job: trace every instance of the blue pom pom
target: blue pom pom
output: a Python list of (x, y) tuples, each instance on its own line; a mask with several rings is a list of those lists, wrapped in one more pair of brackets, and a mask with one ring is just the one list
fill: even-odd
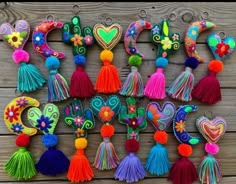
[(44, 135), (42, 138), (42, 142), (45, 147), (50, 148), (48, 147), (52, 147), (56, 145), (57, 145), (58, 141), (58, 136), (54, 134), (46, 134), (48, 135)]
[(45, 62), (45, 65), (49, 70), (56, 69), (60, 68), (60, 62), (58, 58), (53, 56), (51, 56), (47, 58)]
[(160, 57), (156, 59), (155, 64), (157, 68), (166, 68), (168, 65), (168, 59), (163, 57)]
[(189, 67), (193, 69), (197, 68), (198, 64), (199, 64), (198, 60), (194, 57), (190, 57), (186, 59), (185, 64), (186, 67)]
[(85, 65), (86, 61), (86, 57), (82, 55), (78, 55), (74, 56), (74, 63), (77, 65)]

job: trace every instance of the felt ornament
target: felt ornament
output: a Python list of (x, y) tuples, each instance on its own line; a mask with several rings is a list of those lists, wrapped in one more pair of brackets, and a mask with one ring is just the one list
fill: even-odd
[(213, 33), (209, 35), (207, 39), (207, 43), (210, 48), (211, 52), (212, 52), (215, 59), (211, 60), (208, 65), (208, 75), (199, 80), (199, 82), (195, 85), (193, 90), (192, 92), (192, 96), (196, 99), (204, 103), (210, 104), (214, 104), (221, 100), (221, 95), (220, 84), (217, 78), (216, 79), (216, 74), (222, 71), (224, 67), (224, 65), (222, 61), (232, 54), (235, 49), (235, 40), (232, 36), (228, 36), (223, 39), (221, 39), (220, 35), (216, 33)]
[(162, 106), (162, 107), (156, 102), (152, 102), (148, 104), (146, 110), (146, 114), (147, 120), (149, 120), (152, 124), (156, 130), (154, 135), (154, 139), (156, 143), (150, 150), (145, 164), (145, 167), (148, 172), (154, 175), (159, 175), (157, 176), (163, 175), (168, 173), (171, 166), (168, 156), (168, 154), (167, 150), (164, 145), (167, 143), (168, 139), (168, 134), (165, 132), (172, 123), (175, 115), (175, 106), (172, 102), (166, 101)]
[(74, 145), (75, 143), (76, 152), (72, 157), (70, 163), (69, 169), (67, 175), (68, 180), (72, 182), (78, 182), (91, 181), (94, 176), (94, 174), (89, 161), (85, 154), (85, 148), (86, 150), (88, 144), (87, 135), (87, 130), (94, 128), (95, 124), (95, 123), (92, 111), (88, 109), (83, 110), (83, 108), (80, 100), (76, 99), (72, 99), (74, 100), (69, 104), (65, 106), (63, 112), (65, 123), (73, 128), (74, 136), (75, 134), (75, 138)]
[(155, 62), (156, 70), (156, 72), (151, 75), (146, 84), (144, 91), (144, 95), (151, 99), (164, 99), (166, 96), (166, 82), (164, 73), (164, 69), (168, 66), (168, 58), (173, 51), (175, 51), (179, 50), (180, 46), (180, 35), (177, 33), (172, 33), (171, 35), (169, 28), (169, 23), (167, 20), (163, 20), (160, 24), (157, 24), (152, 27), (151, 34), (151, 40), (153, 44), (158, 45), (159, 45), (158, 50), (158, 57)]
[(198, 67), (199, 63), (203, 62), (203, 58), (199, 56), (199, 55), (196, 49), (196, 41), (200, 33), (211, 28), (215, 28), (217, 26), (213, 23), (208, 21), (202, 20), (191, 23), (187, 29), (185, 34), (184, 43), (185, 47), (188, 57), (185, 61), (185, 71), (181, 72), (181, 74), (172, 82), (167, 90), (167, 94), (172, 98), (178, 100), (186, 102), (192, 101), (192, 97), (191, 93), (193, 88), (194, 82), (194, 76), (192, 71)]
[(122, 34), (122, 28), (120, 24), (116, 23), (111, 24), (110, 26), (106, 26), (102, 24), (99, 23), (94, 25), (93, 29), (93, 33), (96, 40), (99, 45), (104, 49), (100, 54), (100, 60), (102, 61), (103, 65), (99, 71), (96, 81), (95, 86), (95, 90), (100, 93), (114, 93), (118, 91), (120, 89), (121, 85), (120, 77), (117, 69), (112, 63), (114, 55), (112, 51), (111, 51), (119, 42), (121, 38)]
[(36, 167), (37, 171), (44, 175), (51, 176), (55, 176), (59, 174), (61, 174), (67, 171), (69, 166), (69, 160), (61, 150), (56, 149), (56, 146), (58, 143), (59, 138), (58, 137), (54, 132), (57, 124), (59, 120), (59, 110), (57, 106), (51, 103), (47, 103), (44, 107), (42, 112), (38, 107), (33, 107), (29, 109), (27, 113), (27, 117), (32, 126), (36, 128), (44, 134), (41, 139), (42, 143), (47, 149), (41, 156), (38, 161), (36, 165)]
[(30, 57), (29, 53), (28, 52), (24, 50), (24, 46), (26, 43), (29, 37), (30, 33), (30, 26), (28, 22), (24, 20), (17, 20), (14, 27), (8, 23), (3, 23), (0, 27), (0, 38), (4, 41), (11, 47), (12, 47), (14, 51), (12, 55), (12, 58), (15, 63), (19, 65), (18, 69), (17, 80), (17, 90), (21, 92), (30, 92), (35, 91), (43, 86), (46, 81), (45, 77), (41, 74), (41, 73), (34, 65), (29, 63)]
[(90, 103), (90, 107), (94, 114), (103, 124), (100, 130), (100, 133), (103, 138), (103, 142), (101, 142), (97, 150), (94, 162), (94, 167), (99, 170), (108, 170), (116, 168), (119, 163), (119, 158), (111, 141), (110, 140), (112, 136), (113, 136), (115, 132), (115, 128), (112, 124), (112, 122), (118, 114), (120, 112), (121, 104), (119, 97), (115, 95), (112, 95), (108, 97), (106, 101), (100, 96), (96, 96), (91, 99)]
[(187, 132), (186, 127), (186, 122), (187, 114), (191, 112), (194, 112), (198, 110), (198, 107), (194, 105), (182, 105), (177, 108), (176, 113), (173, 120), (173, 128), (174, 134), (176, 138), (180, 143), (178, 146), (178, 152), (181, 156), (179, 160), (174, 163), (171, 168), (169, 173), (168, 180), (170, 180), (175, 184), (190, 184), (197, 180), (198, 178), (197, 171), (194, 165), (191, 160), (187, 158), (190, 157), (192, 153), (192, 147), (200, 143), (200, 137), (193, 137)]
[(128, 26), (128, 27), (124, 36), (124, 44), (126, 52), (131, 55), (128, 60), (128, 63), (131, 67), (131, 71), (125, 80), (119, 92), (122, 95), (127, 96), (142, 97), (144, 92), (144, 87), (142, 78), (139, 72), (138, 71), (138, 67), (140, 67), (142, 63), (144, 56), (137, 47), (136, 44), (137, 39), (141, 32), (145, 30), (149, 30), (152, 28), (152, 24), (150, 22), (143, 20), (138, 20), (133, 22)]
[(121, 109), (119, 115), (119, 122), (127, 126), (127, 139), (125, 143), (125, 148), (128, 153), (128, 154), (120, 163), (118, 167), (115, 172), (114, 177), (120, 181), (125, 181), (128, 183), (137, 182), (145, 177), (146, 175), (145, 169), (140, 159), (137, 154), (138, 151), (140, 146), (139, 141), (139, 131), (146, 129), (147, 125), (146, 117), (144, 108), (136, 108), (136, 102), (134, 98), (135, 97), (128, 97), (127, 99), (126, 97), (127, 107), (123, 105), (122, 104)]
[(87, 73), (85, 72), (84, 67), (86, 63), (87, 58), (86, 55), (87, 50), (87, 46), (91, 45), (94, 43), (94, 39), (92, 30), (93, 29), (88, 26), (84, 27), (83, 30), (82, 30), (79, 16), (75, 16), (71, 19), (71, 23), (68, 22), (64, 23), (62, 30), (62, 39), (64, 43), (72, 45), (72, 49), (74, 57), (74, 64), (76, 65), (76, 69), (73, 73), (71, 77), (70, 86), (70, 95), (71, 97), (82, 98), (86, 98), (91, 97), (95, 95), (95, 91), (92, 83)]
[(215, 158), (215, 156), (219, 151), (219, 147), (217, 143), (221, 137), (225, 134), (227, 128), (227, 124), (223, 117), (217, 116), (211, 119), (209, 119), (205, 116), (200, 116), (196, 121), (196, 125), (199, 131), (206, 140), (207, 142), (205, 145), (205, 150), (207, 154), (207, 155), (202, 158), (200, 163), (198, 167), (198, 175), (201, 183), (212, 184), (214, 184), (219, 183), (222, 177), (221, 174), (221, 170), (219, 160)]
[(30, 136), (32, 136), (36, 134), (37, 133), (37, 129), (28, 127), (24, 125), (21, 119), (22, 114), (25, 109), (31, 106), (38, 107), (39, 105), (39, 101), (33, 98), (25, 96), (23, 96), (12, 99), (5, 108), (4, 113), (4, 122), (6, 126), (10, 132), (17, 135), (16, 142), (15, 141), (16, 144), (19, 148), (10, 158), (4, 166), (4, 170), (12, 177), (13, 177), (18, 180), (25, 180), (30, 179), (36, 175), (37, 173), (35, 166), (34, 159), (32, 154), (27, 148), (30, 144)]
[(59, 73), (60, 63), (60, 59), (64, 58), (65, 56), (62, 52), (58, 52), (50, 48), (47, 42), (47, 37), (48, 33), (57, 28), (61, 29), (63, 25), (63, 23), (58, 21), (50, 20), (46, 20), (36, 25), (33, 31), (32, 37), (32, 41), (33, 47), (37, 53), (39, 53), (44, 59), (45, 57), (45, 65), (48, 70), (49, 70), (49, 74), (47, 83), (48, 89), (48, 96), (47, 98), (48, 102), (57, 102), (68, 99), (70, 97), (69, 92), (69, 87), (67, 82), (65, 78)]

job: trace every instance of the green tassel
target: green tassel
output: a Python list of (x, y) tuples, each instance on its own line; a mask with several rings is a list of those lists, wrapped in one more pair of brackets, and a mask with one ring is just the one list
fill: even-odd
[(31, 152), (29, 151), (24, 147), (20, 147), (19, 150), (14, 153), (5, 165), (4, 168), (9, 175), (17, 179), (18, 180), (25, 179), (29, 179), (36, 175), (37, 171), (36, 173), (35, 165)]
[(34, 91), (43, 86), (43, 85), (46, 81), (46, 80), (42, 74), (40, 72), (34, 65), (21, 62), (19, 66), (18, 73), (18, 79), (17, 90), (23, 92), (29, 92)]

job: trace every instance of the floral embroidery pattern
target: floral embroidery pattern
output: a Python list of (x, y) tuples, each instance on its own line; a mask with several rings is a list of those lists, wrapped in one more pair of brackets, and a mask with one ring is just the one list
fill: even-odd
[(74, 121), (77, 126), (81, 126), (83, 124), (84, 120), (82, 117), (78, 116), (74, 119)]
[(114, 111), (113, 112), (109, 106), (105, 106), (103, 107), (102, 107), (98, 115), (99, 115), (99, 116), (103, 122), (108, 122), (112, 120), (112, 118), (114, 115), (115, 114)]
[(83, 37), (79, 36), (81, 35), (75, 34), (74, 37), (71, 38), (71, 41), (75, 43), (74, 44), (75, 47), (79, 45), (80, 45), (84, 44), (82, 43)]
[(192, 44), (188, 47), (188, 51), (193, 52), (195, 52), (196, 48), (196, 44)]
[(181, 132), (185, 131), (185, 126), (186, 126), (184, 121), (180, 120), (182, 121), (177, 122), (175, 127), (177, 132), (183, 133)]
[(178, 40), (179, 40), (179, 35), (175, 34), (172, 36), (173, 41)]
[(45, 43), (44, 34), (40, 32), (36, 32), (33, 36), (33, 40), (34, 44), (40, 47), (41, 46)]
[(51, 120), (47, 117), (43, 115), (41, 115), (41, 116), (37, 121), (38, 124), (35, 126), (38, 128), (42, 131), (46, 132), (44, 133), (49, 133), (49, 130), (47, 130), (51, 128), (51, 125), (49, 125), (53, 123), (53, 120)]
[(159, 34), (160, 30), (158, 26), (155, 26), (152, 30), (153, 34)]
[(166, 37), (162, 40), (161, 41), (161, 42), (163, 50), (171, 49), (172, 45), (172, 41), (168, 38), (170, 37)]
[(91, 45), (93, 42), (93, 37), (89, 35), (88, 35), (84, 37), (85, 44), (87, 45)]
[(135, 130), (135, 129), (139, 127), (139, 126), (143, 120), (143, 117), (139, 118), (134, 117), (132, 118), (127, 118), (126, 120), (126, 118), (122, 120), (125, 122), (133, 129)]
[(13, 123), (11, 129), (16, 133), (22, 133), (23, 128), (24, 129), (22, 125), (18, 123), (14, 124)]
[(23, 37), (21, 37), (20, 32), (12, 32), (11, 34), (7, 36), (7, 40), (10, 45), (16, 48), (17, 48), (21, 45), (23, 41)]
[(18, 120), (19, 112), (18, 113), (19, 108), (15, 108), (13, 105), (9, 108), (8, 106), (7, 110), (5, 114), (6, 115), (6, 119), (7, 119), (12, 123), (15, 119), (17, 121)]
[(134, 105), (130, 104), (128, 107), (128, 111), (131, 112), (129, 113), (136, 112), (136, 109)]
[(223, 57), (223, 56), (228, 54), (229, 49), (229, 45), (224, 43), (220, 43), (218, 44), (217, 44), (216, 48), (217, 46), (217, 48), (215, 52), (221, 57)]
[(130, 135), (130, 139), (136, 139), (137, 133), (136, 133), (133, 131)]
[(129, 50), (131, 54), (135, 54), (136, 52), (136, 48), (132, 47), (130, 47), (130, 50)]
[(24, 98), (20, 98), (20, 99), (16, 101), (16, 105), (21, 108), (22, 107), (24, 107), (28, 105), (28, 100), (27, 100)]
[(86, 132), (82, 129), (78, 128), (75, 132), (75, 133), (78, 138), (82, 136), (83, 137), (84, 136), (84, 132)]
[(133, 37), (131, 38), (135, 39), (135, 37), (137, 34), (136, 28), (134, 25), (132, 28), (128, 30), (128, 34), (126, 35), (129, 37)]
[(191, 26), (193, 27), (190, 27), (189, 31), (187, 32), (187, 36), (193, 39), (194, 40), (196, 40), (197, 36), (197, 34), (199, 31), (199, 27), (195, 26)]

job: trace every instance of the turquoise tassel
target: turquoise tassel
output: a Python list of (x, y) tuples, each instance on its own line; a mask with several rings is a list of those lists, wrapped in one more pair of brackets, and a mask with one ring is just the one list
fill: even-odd
[(19, 66), (18, 73), (18, 79), (17, 90), (23, 92), (29, 92), (34, 91), (43, 86), (46, 81), (46, 80), (42, 74), (40, 72), (34, 65), (25, 63), (26, 62), (21, 62)]
[(165, 146), (162, 145), (158, 143), (155, 143), (157, 144), (153, 146), (149, 152), (145, 166), (145, 169), (150, 173), (154, 175), (159, 175), (157, 176), (163, 175), (169, 172), (169, 170), (171, 167), (171, 165), (168, 158), (168, 153), (165, 147)]

